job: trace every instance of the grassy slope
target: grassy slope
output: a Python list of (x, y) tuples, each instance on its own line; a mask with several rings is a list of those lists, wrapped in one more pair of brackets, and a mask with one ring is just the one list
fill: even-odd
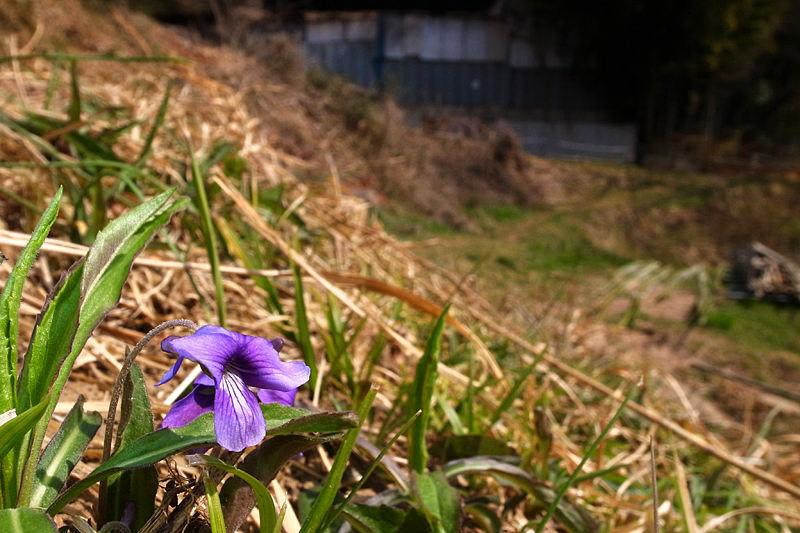
[[(330, 79), (309, 81), (290, 66), (280, 72), (264, 71), (263, 67), (242, 61), (237, 68), (224, 64), (228, 55), (187, 46), (182, 53), (202, 63), (216, 78), (235, 84), (263, 125), (262, 133), (273, 147), (304, 161), (296, 175), (322, 189), (336, 166), (347, 188), (368, 194), (373, 188), (426, 214), (426, 218), (389, 212), (384, 217), (388, 227), (404, 237), (441, 239), (434, 245), (417, 250), (460, 275), (479, 275), (484, 288), (500, 306), (500, 312), (515, 312), (535, 330), (548, 317), (564, 335), (546, 339), (571, 356), (583, 356), (586, 370), (611, 369), (612, 377), (636, 378), (619, 356), (632, 344), (649, 356), (657, 347), (649, 334), (638, 335), (643, 329), (658, 325), (674, 340), (682, 331), (681, 324), (653, 318), (638, 331), (601, 329), (605, 348), (592, 347), (587, 341), (594, 325), (574, 324), (572, 306), (590, 306), (596, 288), (627, 260), (654, 258), (677, 265), (724, 260), (732, 243), (755, 236), (781, 252), (797, 248), (797, 228), (790, 207), (797, 204), (797, 185), (790, 180), (738, 180), (732, 184), (721, 178), (686, 174), (658, 173), (610, 166), (570, 164), (529, 159), (520, 162), (518, 154), (499, 151), (499, 145), (472, 139), (443, 140), (403, 127), (399, 112), (390, 105), (374, 104), (363, 92)], [(598, 417), (577, 408), (544, 376), (536, 376), (538, 386), (524, 392), (525, 405), (548, 401), (560, 430), (570, 431), (573, 442), (584, 443)], [(721, 337), (713, 331), (693, 332), (686, 344), (690, 353), (717, 352), (720, 345), (735, 363), (744, 344), (732, 336), (738, 323), (751, 323), (752, 316), (746, 315)], [(756, 333), (750, 359), (756, 361), (766, 336)], [(497, 187), (489, 205), (477, 202), (494, 183)], [(606, 452), (616, 445), (620, 454), (631, 446), (618, 437)], [(513, 414), (530, 431), (530, 421), (523, 410)], [(600, 402), (579, 388), (581, 399), (591, 406)], [(640, 422), (631, 416), (625, 422), (644, 436)], [(608, 514), (616, 512), (599, 498), (594, 506)], [(491, 344), (497, 358), (505, 361), (502, 343)], [(516, 435), (522, 445), (531, 446), (532, 439), (528, 433)], [(754, 318), (769, 317), (771, 313), (755, 305)], [(563, 459), (558, 475), (575, 465)], [(256, 91), (265, 78), (271, 81), (267, 91)], [(454, 225), (474, 230), (464, 233), (448, 229)], [(756, 322), (755, 332), (763, 331), (769, 324)], [(792, 327), (780, 313), (774, 321)], [(700, 485), (705, 473), (700, 467), (695, 481)], [(532, 462), (536, 452), (522, 448)], [(438, 427), (448, 428), (440, 413)], [(490, 176), (485, 181), (473, 180), (476, 176)], [(704, 462), (687, 451), (692, 461)], [(684, 356), (686, 350), (666, 354)], [(95, 45), (101, 53), (111, 48)], [(633, 344), (644, 335), (646, 343)], [(145, 23), (138, 30), (148, 35)], [(720, 395), (720, 406), (729, 400)], [(602, 483), (614, 483), (613, 475)]]
[[(757, 239), (797, 261), (800, 256), (800, 222), (795, 215), (800, 199), (800, 181), (792, 177), (757, 175), (730, 177), (660, 171), (600, 164), (556, 163), (573, 169), (574, 174), (589, 174), (581, 190), (564, 201), (528, 208), (507, 204), (485, 205), (466, 210), (477, 231), (460, 232), (395, 207), (384, 209), (381, 216), (388, 229), (402, 238), (420, 241), (415, 251), (460, 274), (477, 276), (495, 303), (527, 306), (535, 315), (555, 301), (592, 309), (604, 294), (597, 289), (612, 276), (615, 270), (627, 262), (656, 260), (679, 269), (700, 263), (711, 269), (723, 268), (735, 247)], [(706, 327), (692, 330), (685, 345), (693, 353), (700, 353), (763, 379), (785, 380), (788, 367), (796, 377), (800, 360), (800, 312), (795, 308), (777, 308), (768, 304), (734, 302), (723, 298), (723, 287), (716, 285), (717, 293)], [(657, 309), (650, 315), (645, 307), (638, 329), (666, 332), (674, 342), (685, 333), (685, 323), (674, 316), (665, 317)], [(616, 322), (625, 314), (617, 305), (617, 312), (603, 317)], [(694, 292), (694, 287), (688, 282), (683, 289)], [(765, 358), (776, 362), (773, 366), (763, 364)]]

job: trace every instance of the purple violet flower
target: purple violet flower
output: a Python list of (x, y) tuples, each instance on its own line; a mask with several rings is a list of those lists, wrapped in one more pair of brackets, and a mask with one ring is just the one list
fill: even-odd
[(235, 333), (218, 326), (207, 325), (200, 328), (193, 334), (185, 337), (171, 336), (162, 341), (162, 350), (177, 355), (177, 361), (157, 385), (165, 383), (174, 377), (185, 358), (200, 363), (204, 372), (196, 379), (193, 391), (173, 405), (163, 421), (162, 427), (183, 427), (202, 414), (213, 411), (216, 437), (219, 444), (230, 451), (240, 451), (247, 447), (259, 444), (266, 434), (266, 427), (258, 401), (265, 403), (277, 402), (286, 405), (292, 405), (299, 386), (307, 382), (310, 375), (310, 368), (302, 362), (282, 362), (277, 354), (284, 345), (281, 339), (270, 340)]

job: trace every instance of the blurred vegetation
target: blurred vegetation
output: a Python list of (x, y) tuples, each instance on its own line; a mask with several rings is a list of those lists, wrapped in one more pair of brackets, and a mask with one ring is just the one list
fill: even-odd
[(799, 97), (796, 90), (800, 58), (800, 3), (796, 0), (678, 0), (663, 2), (616, 0), (601, 3), (584, 0), (551, 1), (543, 0), (519, 0), (514, 4), (520, 12), (529, 16), (531, 38), (556, 45), (575, 61), (573, 68), (594, 77), (594, 84), (605, 89), (607, 101), (615, 107), (619, 118), (637, 121), (644, 149), (652, 149), (659, 144), (670, 144), (676, 134), (699, 134), (707, 141), (716, 138), (733, 139), (747, 143), (781, 142), (796, 146), (800, 140)]

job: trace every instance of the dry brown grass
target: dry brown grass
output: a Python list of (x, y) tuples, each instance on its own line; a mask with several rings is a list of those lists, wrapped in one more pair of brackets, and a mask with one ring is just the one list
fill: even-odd
[[(498, 137), (494, 143), (460, 139), (431, 143), (423, 133), (412, 133), (395, 118), (386, 118), (382, 130), (356, 124), (342, 125), (321, 94), (291, 86), (292, 72), (271, 77), (268, 70), (238, 53), (196, 45), (138, 18), (129, 19), (156, 51), (194, 59), (191, 65), (150, 65), (82, 64), (81, 79), (84, 92), (124, 108), (143, 124), (121, 138), (117, 154), (128, 161), (139, 151), (170, 79), (175, 83), (164, 132), (158, 137), (150, 167), (167, 185), (186, 185), (174, 162), (187, 162), (187, 144), (202, 158), (218, 140), (232, 143), (249, 168), (243, 183), (233, 183), (216, 165), (209, 176), (221, 189), (212, 206), (218, 215), (233, 213), (281, 253), (276, 270), (262, 273), (274, 279), (289, 317), (294, 314), (293, 285), (285, 270), (289, 256), (300, 266), (309, 286), (320, 294), (331, 293), (352, 316), (366, 317), (366, 325), (351, 349), (356, 368), (364, 361), (379, 331), (391, 340), (372, 379), (383, 384), (377, 410), (387, 410), (397, 393), (398, 378), (410, 374), (424, 341), (425, 326), (446, 302), (453, 302), (453, 322), (479, 356), (478, 381), (492, 374), (501, 379), (478, 399), (483, 409), (491, 411), (512, 381), (510, 369), (499, 366), (487, 345), (508, 344), (518, 363), (530, 363), (537, 354), (545, 353), (535, 379), (491, 433), (510, 442), (521, 454), (536, 455), (531, 433), (533, 406), (546, 400), (556, 434), (552, 455), (570, 471), (577, 465), (587, 442), (613, 414), (623, 393), (645, 376), (644, 405), (633, 405), (633, 410), (651, 423), (632, 418), (611, 433), (620, 451), (612, 456), (600, 454), (586, 465), (587, 472), (622, 463), (628, 481), (615, 489), (600, 479), (582, 483), (572, 495), (613, 531), (645, 531), (650, 513), (647, 495), (626, 493), (624, 486), (649, 476), (649, 435), (657, 432), (659, 476), (673, 477), (672, 455), (689, 443), (763, 480), (757, 484), (744, 477), (740, 489), (750, 497), (797, 513), (800, 493), (796, 487), (798, 444), (791, 436), (757, 451), (765, 469), (747, 464), (740, 459), (749, 441), (734, 442), (715, 436), (666, 371), (637, 352), (628, 366), (620, 364), (619, 352), (612, 342), (588, 342), (593, 334), (607, 340), (612, 333), (571, 311), (544, 328), (536, 345), (527, 340), (525, 319), (516, 313), (498, 314), (467, 281), (418, 257), (371, 222), (369, 202), (346, 191), (362, 184), (367, 189), (383, 178), (416, 201), (444, 211), (488, 190), (513, 198), (527, 185), (525, 172), (530, 164), (558, 176), (564, 169), (538, 160), (520, 160), (512, 141)], [(175, 267), (164, 252), (149, 251), (133, 270), (118, 309), (111, 314), (80, 358), (65, 402), (81, 391), (102, 402), (126, 347), (159, 322), (174, 318), (213, 321), (199, 301), (214, 302), (214, 286), (207, 268)], [(276, 334), (272, 324), (286, 319), (269, 314), (263, 304), (266, 297), (249, 275), (233, 269), (224, 274), (230, 326), (243, 333), (269, 337)], [(0, 87), (9, 97), (5, 112), (20, 116), (23, 104), (41, 110), (52, 62), (36, 59), (0, 66)], [(292, 206), (318, 238), (300, 249), (291, 246), (294, 230), (289, 223), (273, 229), (248, 208), (244, 185), (261, 189), (284, 185), (286, 206)], [(74, 253), (64, 246), (44, 250), (26, 287), (21, 333), (27, 339), (46, 292)], [(53, 193), (54, 179), (46, 169), (1, 169), (0, 184), (38, 206)], [(87, 50), (109, 52), (115, 45), (109, 34), (130, 32), (123, 27), (95, 25), (96, 15), (68, 16), (47, 2), (38, 2), (34, 12), (59, 18), (50, 26), (65, 34), (90, 26), (103, 34)], [(44, 162), (42, 153), (19, 136), (2, 129), (0, 139), (3, 160)], [(10, 198), (0, 195), (4, 225), (28, 232), (37, 217)], [(177, 216), (167, 229), (194, 263), (205, 263), (205, 255)], [(442, 389), (453, 399), (463, 398), (466, 368), (442, 364)], [(324, 298), (309, 297), (308, 306), (315, 348), (323, 354)], [(141, 360), (149, 384), (157, 380), (171, 362), (152, 348)], [(67, 74), (63, 71), (52, 109), (62, 110), (69, 100)], [(515, 531), (528, 520), (520, 508), (508, 515), (504, 530)], [(12, 260), (0, 266), (0, 275), (7, 276), (16, 249), (5, 232), (2, 249)], [(570, 197), (569, 187), (540, 184), (543, 196)], [(454, 181), (481, 177), (468, 192), (452, 191)], [(168, 390), (153, 392), (155, 411), (163, 414)], [(136, 37), (116, 50), (143, 53)], [(36, 30), (22, 23), (18, 42), (27, 42)], [(364, 149), (378, 150), (381, 156), (370, 161), (362, 158)], [(678, 514), (669, 506), (662, 511), (674, 523)], [(298, 358), (298, 349), (287, 345), (287, 357)], [(113, 203), (108, 209), (112, 217), (123, 207)], [(200, 292), (196, 293), (189, 280), (190, 269)], [(95, 35), (89, 30), (74, 46)], [(615, 383), (613, 391), (599, 382)], [(384, 113), (399, 113), (386, 105)]]

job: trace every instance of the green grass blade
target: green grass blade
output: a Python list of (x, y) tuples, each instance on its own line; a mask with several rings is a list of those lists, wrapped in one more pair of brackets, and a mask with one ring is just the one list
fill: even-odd
[(288, 501), (285, 501), (281, 508), (276, 520), (276, 522), (272, 531), (266, 533), (281, 533), (283, 524), (287, 510)]
[(105, 55), (76, 54), (60, 53), (42, 53), (40, 54), (29, 54), (10, 56), (0, 56), (0, 64), (10, 62), (14, 60), (22, 61), (39, 58), (56, 61), (61, 61), (65, 60), (74, 61), (111, 61), (123, 63), (130, 62), (136, 63), (137, 62), (153, 63), (166, 62), (186, 64), (190, 63), (189, 60), (164, 56), (157, 56), (153, 57), (145, 56), (127, 56)]
[(321, 529), (323, 531), (329, 527), (352, 500), (363, 485), (381, 462), (383, 458), (389, 450), (399, 438), (402, 435), (406, 432), (411, 425), (422, 412), (418, 411), (405, 423), (403, 427), (399, 429), (395, 435), (384, 447), (370, 465), (358, 481), (352, 488), (350, 492), (343, 502), (335, 509), (329, 515)]
[(197, 193), (195, 204), (200, 214), (204, 238), (215, 287), (218, 319), (220, 326), (226, 327), (226, 308), (224, 290), (220, 268), (220, 263), (217, 240), (204, 181), (204, 176), (191, 149), (190, 154), (192, 174)]
[[(9, 189), (4, 187), (0, 187), (0, 193), (7, 196), (13, 200), (27, 209), (40, 216), (42, 215), (43, 211), (37, 206)], [(0, 166), (4, 166), (4, 164), (0, 162)]]
[(246, 482), (253, 490), (256, 496), (261, 522), (261, 532), (271, 532), (275, 527), (277, 521), (274, 504), (271, 496), (268, 490), (258, 479), (246, 472), (228, 464), (218, 458), (205, 455), (199, 455), (195, 456), (188, 456), (187, 459), (190, 465), (200, 464), (216, 468), (234, 475)]
[(377, 393), (377, 388), (371, 388), (359, 407), (358, 414), (360, 425), (348, 431), (338, 451), (324, 485), (311, 510), (301, 528), (300, 533), (317, 533), (323, 531), (323, 525), (335, 499), (340, 484), (350, 457), (351, 451), (360, 432), (360, 428), (366, 419)]
[(559, 502), (574, 483), (588, 459), (593, 455), (597, 447), (602, 441), (624, 411), (628, 403), (638, 391), (638, 387), (632, 387), (612, 418), (585, 453), (583, 458), (570, 477), (559, 491), (554, 500), (548, 508), (544, 516), (536, 529), (537, 533), (542, 533), (547, 523), (557, 507)]
[(537, 356), (533, 363), (524, 368), (520, 376), (494, 413), (490, 421), (490, 427), (497, 423), (504, 412), (511, 408), (514, 401), (518, 398), (536, 367), (543, 356), (544, 352)]
[(212, 533), (226, 533), (226, 529), (218, 490), (217, 489), (217, 483), (209, 473), (208, 468), (203, 468), (203, 474), (202, 474), (206, 495), (206, 504), (208, 511), (210, 525)]
[[(244, 264), (245, 268), (253, 270), (268, 268), (260, 256), (256, 256), (248, 250), (243, 240), (225, 219), (218, 219), (217, 226), (225, 242), (227, 249)], [(252, 279), (258, 286), (267, 292), (268, 297), (265, 303), (271, 312), (281, 315), (285, 314), (276, 288), (269, 277), (263, 276), (253, 275)], [(251, 235), (253, 247), (258, 250), (259, 243), (256, 237)], [(249, 228), (244, 228), (246, 234)]]
[(70, 70), (71, 82), (70, 86), (71, 92), (69, 110), (68, 114), (70, 122), (75, 123), (80, 121), (82, 108), (77, 71), (77, 61), (73, 59), (70, 63)]
[(354, 332), (353, 337), (348, 341), (344, 335), (349, 326), (343, 322), (341, 311), (337, 300), (333, 294), (328, 293), (328, 306), (326, 314), (332, 345), (329, 360), (332, 375), (340, 376), (343, 371), (349, 389), (352, 393), (355, 388), (355, 381), (354, 368), (352, 363), (352, 359), (347, 352), (351, 343), (359, 331)]
[(300, 269), (296, 264), (292, 264), (292, 270), (295, 288), (295, 320), (297, 331), (297, 341), (302, 354), (304, 362), (310, 367), (310, 374), (309, 385), (313, 391), (316, 387), (318, 376), (318, 372), (316, 359), (311, 341), (311, 337), (308, 317), (305, 304), (304, 286)]
[(61, 60), (56, 60), (53, 64), (50, 78), (46, 92), (46, 95), (43, 107), (46, 111), (50, 108), (57, 84), (58, 84), (58, 75), (61, 65)]
[(448, 303), (437, 320), (427, 341), (424, 352), (417, 365), (414, 383), (411, 391), (409, 404), (411, 412), (423, 411), (412, 426), (409, 441), (409, 469), (420, 474), (424, 473), (428, 457), (428, 453), (425, 434), (429, 426), (431, 414), (431, 402), (438, 373), (438, 366), (441, 350), (441, 339), (446, 317), (450, 307)]
[(444, 413), (451, 427), (454, 434), (459, 435), (466, 435), (468, 432), (455, 409), (450, 403), (449, 399), (445, 395), (436, 390), (434, 394), (436, 398), (437, 403)]
[(135, 163), (136, 167), (141, 167), (150, 156), (152, 144), (158, 131), (163, 124), (165, 120), (169, 104), (170, 95), (172, 87), (172, 82), (168, 83), (168, 84), (157, 114), (152, 127), (145, 141), (145, 143)]

